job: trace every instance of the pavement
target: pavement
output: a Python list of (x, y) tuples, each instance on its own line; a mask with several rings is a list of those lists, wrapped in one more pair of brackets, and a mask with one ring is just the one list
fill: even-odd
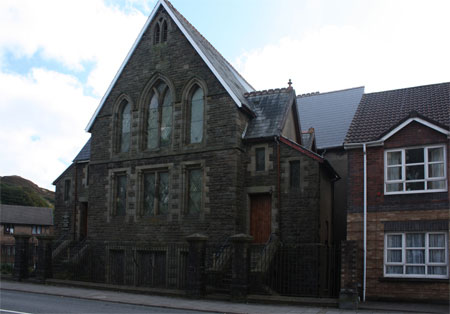
[[(153, 306), (167, 308), (191, 310), (222, 313), (239, 314), (279, 314), (306, 313), (310, 314), (335, 313), (449, 313), (449, 306), (437, 304), (383, 302), (370, 302), (360, 303), (359, 309), (356, 311), (338, 309), (335, 302), (331, 303), (327, 299), (325, 306), (313, 305), (306, 305), (308, 300), (304, 298), (286, 299), (287, 304), (283, 304), (283, 299), (279, 297), (277, 304), (265, 297), (260, 299), (260, 303), (240, 303), (223, 300), (197, 299), (185, 298), (175, 293), (169, 296), (159, 295), (150, 295), (134, 290), (134, 293), (119, 291), (86, 285), (82, 286), (68, 286), (54, 285), (59, 283), (52, 280), (52, 284), (41, 284), (29, 282), (21, 282), (6, 280), (3, 277), (0, 282), (0, 289), (70, 297), (138, 305)], [(253, 302), (258, 302), (258, 298), (254, 299), (250, 298)], [(64, 284), (62, 281), (58, 284)], [(297, 299), (297, 303), (293, 302)]]

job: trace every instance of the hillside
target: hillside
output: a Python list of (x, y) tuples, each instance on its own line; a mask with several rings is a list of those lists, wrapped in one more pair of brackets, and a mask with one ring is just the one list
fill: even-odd
[(0, 178), (0, 203), (4, 204), (29, 206), (44, 207), (54, 207), (54, 192), (40, 187), (32, 182), (19, 176), (4, 176)]

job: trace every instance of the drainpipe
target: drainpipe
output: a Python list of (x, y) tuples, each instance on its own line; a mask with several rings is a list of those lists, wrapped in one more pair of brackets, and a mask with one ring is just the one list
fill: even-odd
[[(277, 144), (277, 184), (278, 210), (278, 224), (281, 224), (281, 188), (280, 169), (280, 143), (278, 137), (275, 137), (275, 140)], [(280, 229), (278, 226), (278, 233)], [(281, 239), (281, 235), (280, 233), (280, 237)]]
[(363, 195), (364, 200), (363, 217), (364, 215), (363, 230), (363, 255), (364, 253), (363, 262), (363, 302), (365, 302), (366, 290), (366, 269), (367, 247), (367, 158), (366, 143), (363, 143), (364, 166), (364, 197)]

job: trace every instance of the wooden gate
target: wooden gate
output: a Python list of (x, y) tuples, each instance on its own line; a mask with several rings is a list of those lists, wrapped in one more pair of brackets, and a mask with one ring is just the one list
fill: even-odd
[(250, 233), (254, 238), (254, 243), (266, 243), (270, 237), (271, 231), (271, 202), (272, 202), (270, 194), (254, 194), (250, 196), (250, 210), (251, 214), (250, 221)]

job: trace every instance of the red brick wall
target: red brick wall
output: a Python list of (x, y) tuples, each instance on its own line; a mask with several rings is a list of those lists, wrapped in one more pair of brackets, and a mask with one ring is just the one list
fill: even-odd
[[(387, 281), (383, 277), (384, 237), (384, 221), (426, 220), (449, 219), (449, 203), (450, 195), (449, 191), (438, 193), (425, 193), (394, 195), (384, 195), (384, 149), (437, 144), (447, 144), (447, 179), (449, 178), (450, 168), (449, 158), (450, 154), (450, 140), (444, 135), (416, 122), (413, 122), (389, 138), (382, 147), (367, 147), (367, 199), (368, 205), (367, 238), (367, 274), (366, 297), (370, 299), (427, 300), (443, 300), (448, 301), (449, 291), (449, 281), (435, 280), (415, 281), (410, 279), (406, 280), (398, 279)], [(362, 275), (363, 221), (363, 191), (364, 185), (363, 155), (362, 148), (348, 150), (348, 162), (349, 169), (348, 194), (347, 240), (355, 240), (358, 244), (359, 259), (358, 266), (358, 274)], [(362, 285), (362, 276), (360, 280)]]
[[(449, 281), (441, 280), (419, 280), (415, 281), (410, 279), (394, 279), (389, 278), (390, 281), (384, 281), (383, 276), (384, 242), (384, 221), (400, 221), (440, 219), (449, 220), (449, 210), (433, 210), (431, 211), (400, 211), (368, 213), (367, 218), (367, 255), (366, 296), (367, 300), (374, 299), (420, 300), (435, 300), (448, 301), (449, 291)], [(363, 238), (363, 213), (353, 213), (347, 215), (347, 239), (356, 241), (359, 251), (358, 257), (362, 258)], [(362, 284), (362, 269), (363, 261), (357, 262), (360, 281)]]
[[(384, 149), (436, 144), (447, 144), (447, 174), (450, 174), (449, 151), (450, 141), (442, 134), (418, 123), (413, 122), (387, 140), (382, 147), (367, 147), (367, 199), (369, 210), (386, 210), (409, 209), (410, 205), (418, 209), (426, 209), (430, 208), (429, 203), (433, 204), (432, 208), (438, 209), (449, 208), (449, 201), (450, 195), (448, 192), (438, 193), (424, 193), (401, 195), (384, 195)], [(349, 212), (355, 212), (362, 211), (363, 207), (363, 190), (364, 184), (363, 155), (362, 148), (349, 150), (349, 156), (348, 154), (349, 180), (348, 178), (349, 187), (348, 208)]]

